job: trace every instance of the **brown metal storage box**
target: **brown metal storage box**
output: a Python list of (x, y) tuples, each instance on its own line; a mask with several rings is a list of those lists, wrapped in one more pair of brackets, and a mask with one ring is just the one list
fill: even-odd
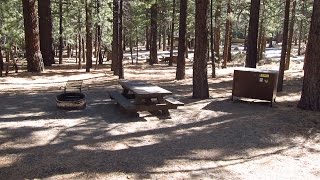
[(240, 97), (270, 101), (272, 107), (272, 102), (274, 102), (275, 101), (277, 89), (278, 71), (272, 70), (264, 70), (252, 68), (241, 68), (234, 70), (233, 85), (232, 94), (232, 98), (233, 100), (233, 96)]

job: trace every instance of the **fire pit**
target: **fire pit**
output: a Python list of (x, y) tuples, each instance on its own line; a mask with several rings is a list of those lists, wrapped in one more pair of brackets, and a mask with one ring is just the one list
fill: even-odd
[(57, 108), (61, 109), (70, 110), (75, 110), (84, 109), (86, 106), (85, 95), (81, 93), (71, 92), (67, 92), (69, 93), (63, 93), (57, 96), (56, 99), (56, 104)]

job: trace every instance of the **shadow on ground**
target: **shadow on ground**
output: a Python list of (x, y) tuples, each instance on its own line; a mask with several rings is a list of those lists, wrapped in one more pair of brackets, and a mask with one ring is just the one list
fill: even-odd
[[(228, 170), (227, 166), (248, 162), (285, 151), (298, 146), (292, 139), (296, 137), (311, 137), (320, 130), (319, 121), (313, 119), (309, 113), (292, 107), (290, 112), (280, 104), (275, 107), (270, 107), (262, 103), (252, 103), (237, 101), (233, 102), (227, 97), (212, 98), (207, 100), (200, 100), (192, 99), (186, 95), (192, 91), (192, 85), (183, 85), (171, 80), (160, 80), (158, 85), (174, 91), (187, 105), (183, 108), (171, 112), (174, 120), (148, 120), (144, 117), (132, 118), (122, 114), (108, 98), (105, 88), (95, 88), (87, 90), (88, 105), (86, 109), (81, 111), (66, 111), (55, 109), (55, 93), (13, 94), (15, 95), (2, 94), (0, 104), (2, 108), (0, 115), (0, 157), (13, 157), (14, 161), (0, 168), (0, 178), (5, 179), (29, 179), (46, 178), (66, 174), (74, 174), (80, 178), (95, 178), (95, 174), (123, 173), (133, 175), (135, 179), (151, 178), (158, 174), (170, 174), (178, 172), (182, 173), (186, 172), (190, 174), (188, 178), (203, 178), (199, 173), (210, 171), (209, 178), (236, 178), (237, 174)], [(188, 166), (177, 168), (173, 165), (180, 161), (190, 163), (221, 161), (231, 162), (227, 165), (220, 165), (209, 167), (202, 167), (201, 163), (194, 166)], [(231, 80), (224, 80), (219, 83), (209, 85), (213, 93), (220, 91), (230, 91)], [(48, 142), (40, 144), (34, 143), (37, 139), (36, 135), (45, 136), (47, 131), (52, 132), (52, 136)], [(252, 155), (252, 150), (269, 150), (263, 153)], [(201, 109), (197, 110), (195, 104), (202, 105)], [(133, 123), (142, 127), (132, 128)]]

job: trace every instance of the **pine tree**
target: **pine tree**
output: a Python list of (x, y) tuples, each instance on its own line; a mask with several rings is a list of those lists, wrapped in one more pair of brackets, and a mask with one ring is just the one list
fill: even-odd
[(42, 57), (40, 49), (38, 20), (35, 0), (22, 0), (23, 4), (24, 30), (25, 28), (25, 44), (26, 52), (27, 66), (27, 70), (30, 72), (39, 72), (43, 71)]
[(309, 36), (306, 55), (305, 61), (304, 72), (304, 76), (302, 92), (301, 98), (297, 107), (308, 110), (320, 111), (320, 78), (319, 74), (320, 70), (320, 43), (319, 45), (320, 40), (320, 36), (319, 32), (320, 26), (320, 0), (314, 0), (313, 11)]

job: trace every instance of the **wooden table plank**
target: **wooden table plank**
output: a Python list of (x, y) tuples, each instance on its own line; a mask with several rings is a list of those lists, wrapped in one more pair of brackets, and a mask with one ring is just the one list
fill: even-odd
[(157, 86), (143, 82), (144, 81), (134, 81), (122, 80), (118, 82), (122, 87), (132, 92), (136, 95), (138, 96), (142, 96), (146, 98), (150, 98), (155, 97), (155, 98), (160, 97), (162, 97), (166, 95), (170, 95), (173, 93), (169, 91), (158, 86)]

